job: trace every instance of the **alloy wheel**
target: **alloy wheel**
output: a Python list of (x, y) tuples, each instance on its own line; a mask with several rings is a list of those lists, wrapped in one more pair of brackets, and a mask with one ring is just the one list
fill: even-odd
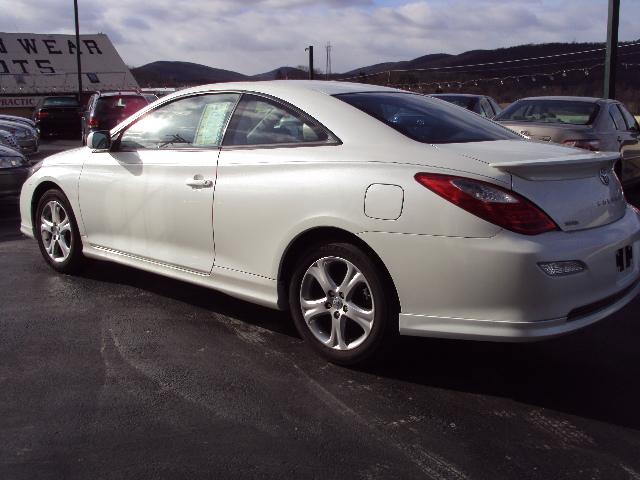
[(302, 278), (300, 290), (300, 306), (305, 323), (316, 339), (329, 348), (342, 351), (355, 349), (368, 338), (373, 326), (375, 315), (375, 302), (368, 282), (361, 270), (348, 260), (333, 255), (316, 260), (306, 271)]
[(72, 239), (71, 220), (62, 204), (56, 200), (51, 200), (46, 204), (42, 210), (40, 221), (40, 228), (43, 245), (45, 250), (48, 255), (54, 262), (61, 263), (68, 259), (71, 251)]

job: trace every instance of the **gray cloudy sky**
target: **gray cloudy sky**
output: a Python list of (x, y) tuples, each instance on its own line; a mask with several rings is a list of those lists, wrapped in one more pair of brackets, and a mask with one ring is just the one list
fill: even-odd
[[(294, 66), (306, 63), (304, 47), (312, 43), (318, 50), (315, 63), (324, 68), (324, 44), (329, 40), (334, 46), (332, 56), (334, 73), (374, 63), (409, 59), (429, 53), (459, 53), (467, 50), (554, 41), (604, 41), (606, 30), (607, 0), (267, 0), (152, 0), (148, 1), (112, 0), (79, 0), (82, 33), (104, 32), (110, 36), (126, 63), (135, 66), (157, 60), (175, 60), (190, 61), (249, 74), (259, 73), (284, 65)], [(73, 0), (0, 0), (0, 32), (73, 33)], [(640, 0), (622, 0), (620, 40), (640, 39)]]

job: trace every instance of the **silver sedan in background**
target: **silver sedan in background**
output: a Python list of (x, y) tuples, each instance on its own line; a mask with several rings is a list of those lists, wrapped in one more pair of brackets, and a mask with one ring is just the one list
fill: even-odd
[(8, 132), (14, 136), (19, 144), (20, 150), (23, 154), (28, 155), (36, 153), (38, 151), (39, 143), (39, 135), (37, 130), (33, 127), (21, 122), (17, 122), (8, 120), (4, 120), (0, 118), (0, 130)]
[(534, 140), (557, 143), (569, 146), (595, 151), (606, 151), (622, 153), (621, 161), (616, 165), (616, 172), (625, 186), (640, 182), (640, 128), (637, 121), (624, 105), (615, 100), (585, 97), (561, 97), (532, 97), (519, 100), (513, 103), (493, 119), (513, 130)]

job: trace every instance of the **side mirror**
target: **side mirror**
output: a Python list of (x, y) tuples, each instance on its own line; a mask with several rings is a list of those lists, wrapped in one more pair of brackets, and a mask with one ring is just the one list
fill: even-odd
[(109, 131), (93, 131), (88, 134), (87, 139), (87, 146), (94, 150), (109, 150), (111, 146), (111, 139)]

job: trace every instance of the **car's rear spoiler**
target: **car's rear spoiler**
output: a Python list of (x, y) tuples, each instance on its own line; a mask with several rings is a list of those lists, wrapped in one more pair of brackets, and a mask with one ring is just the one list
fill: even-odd
[(521, 160), (498, 162), (492, 162), (488, 166), (504, 171), (532, 180), (541, 180), (564, 179), (574, 177), (587, 176), (592, 174), (595, 167), (611, 167), (614, 163), (620, 159), (620, 153), (611, 152), (609, 153), (596, 153), (585, 155), (571, 155), (567, 156), (543, 159)]

